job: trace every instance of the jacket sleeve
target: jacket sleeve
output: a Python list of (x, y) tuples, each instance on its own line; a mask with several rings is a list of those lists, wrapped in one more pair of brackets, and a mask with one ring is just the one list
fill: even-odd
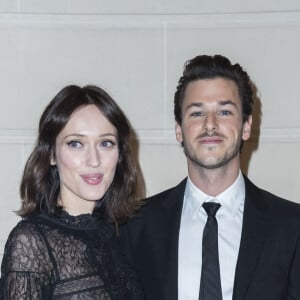
[[(299, 233), (292, 262), (291, 263), (291, 267), (289, 280), (288, 291), (288, 295), (287, 300), (295, 300), (300, 299), (300, 233)], [(300, 227), (299, 230), (300, 232)]]

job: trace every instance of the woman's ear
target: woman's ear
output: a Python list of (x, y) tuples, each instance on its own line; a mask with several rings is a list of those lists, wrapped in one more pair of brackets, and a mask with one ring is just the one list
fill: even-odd
[(51, 151), (50, 160), (50, 165), (52, 166), (56, 165), (56, 161), (54, 151)]

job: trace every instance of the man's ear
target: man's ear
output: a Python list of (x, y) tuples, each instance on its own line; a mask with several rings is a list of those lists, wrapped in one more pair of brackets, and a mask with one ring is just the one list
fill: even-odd
[(182, 143), (183, 141), (182, 133), (182, 129), (180, 125), (176, 122), (175, 127), (176, 138), (178, 142)]
[(245, 141), (249, 139), (251, 135), (252, 122), (252, 118), (251, 114), (245, 122), (244, 122), (243, 126), (242, 139)]

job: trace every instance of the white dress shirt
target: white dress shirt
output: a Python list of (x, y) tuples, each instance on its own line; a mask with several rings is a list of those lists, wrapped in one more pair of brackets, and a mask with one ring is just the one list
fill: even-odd
[(213, 201), (222, 204), (217, 212), (216, 216), (218, 223), (218, 240), (219, 254), (220, 272), (223, 300), (232, 300), (235, 271), (240, 243), (242, 227), (244, 205), (245, 193), (245, 185), (243, 177), (240, 171), (238, 178), (228, 189), (215, 197), (208, 196), (197, 188), (188, 177), (184, 198), (179, 236), (178, 263), (178, 300), (198, 300), (199, 294), (201, 272), (202, 260), (202, 236), (204, 227), (207, 219), (207, 215), (202, 205), (204, 202)]

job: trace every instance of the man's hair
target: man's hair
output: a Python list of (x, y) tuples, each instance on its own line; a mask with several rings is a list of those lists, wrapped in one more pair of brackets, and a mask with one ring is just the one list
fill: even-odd
[(174, 108), (175, 120), (180, 126), (182, 122), (182, 106), (185, 95), (186, 88), (191, 82), (202, 79), (212, 79), (220, 77), (226, 79), (234, 81), (237, 86), (242, 106), (243, 122), (245, 122), (252, 113), (253, 99), (253, 92), (250, 79), (248, 75), (239, 64), (232, 64), (229, 59), (221, 55), (216, 55), (212, 56), (206, 55), (200, 55), (186, 62), (184, 68), (183, 75), (180, 77), (175, 94), (174, 101)]

